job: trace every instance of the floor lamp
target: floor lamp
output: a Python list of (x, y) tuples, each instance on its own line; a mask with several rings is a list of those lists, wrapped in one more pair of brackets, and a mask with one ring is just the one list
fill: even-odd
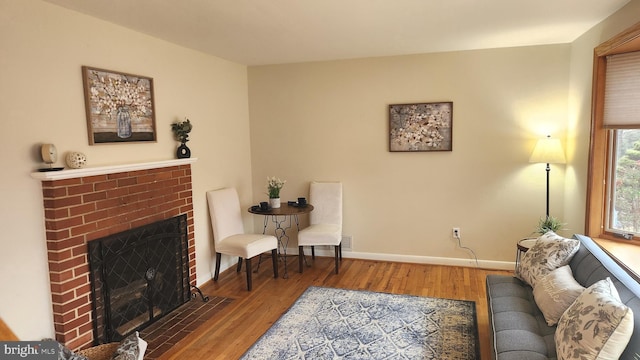
[(564, 153), (559, 139), (552, 139), (549, 135), (546, 138), (538, 140), (529, 161), (531, 163), (546, 163), (546, 218), (549, 219), (549, 185), (550, 165), (551, 163), (558, 164), (562, 164), (566, 163)]

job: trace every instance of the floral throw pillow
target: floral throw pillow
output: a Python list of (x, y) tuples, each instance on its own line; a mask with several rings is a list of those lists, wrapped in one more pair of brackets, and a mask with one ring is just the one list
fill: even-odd
[(621, 302), (617, 291), (611, 280), (608, 278), (597, 282), (585, 290), (567, 310), (559, 320), (555, 335), (556, 348), (558, 359), (575, 359), (586, 360), (597, 359), (601, 360), (612, 359), (618, 359), (626, 347), (633, 331), (633, 311)]
[(44, 341), (48, 341), (57, 343), (58, 349), (58, 355), (57, 359), (60, 360), (88, 360), (86, 357), (79, 354), (75, 353), (70, 349), (61, 343), (53, 339), (49, 338), (46, 338), (42, 340)]
[(565, 265), (538, 279), (533, 290), (535, 302), (542, 312), (546, 321), (549, 326), (555, 325), (566, 310), (585, 289), (574, 278), (570, 267)]
[(113, 356), (113, 360), (138, 360), (140, 352), (139, 343), (139, 334), (137, 331), (124, 338), (120, 343)]
[(558, 235), (551, 230), (540, 237), (536, 242), (527, 252), (523, 254), (516, 270), (516, 276), (530, 285), (534, 287), (537, 279), (560, 267), (568, 264), (579, 248), (579, 241), (574, 239), (568, 239)]

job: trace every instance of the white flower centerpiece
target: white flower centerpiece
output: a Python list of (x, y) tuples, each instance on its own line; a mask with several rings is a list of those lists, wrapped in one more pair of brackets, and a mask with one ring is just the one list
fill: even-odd
[(113, 117), (116, 121), (116, 130), (118, 138), (128, 138), (132, 136), (132, 117), (136, 118), (150, 115), (152, 110), (152, 100), (145, 95), (148, 91), (148, 83), (141, 79), (134, 78), (122, 80), (121, 76), (114, 77), (110, 76), (99, 76), (90, 90), (91, 99), (95, 104), (97, 113)]
[(286, 182), (286, 180), (282, 180), (278, 178), (274, 177), (267, 177), (267, 193), (269, 197), (270, 206), (273, 208), (280, 208), (280, 191)]

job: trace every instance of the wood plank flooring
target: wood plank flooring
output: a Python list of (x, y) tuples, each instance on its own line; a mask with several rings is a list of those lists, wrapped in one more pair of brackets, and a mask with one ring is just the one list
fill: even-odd
[[(274, 278), (270, 259), (261, 263), (259, 274), (254, 274), (253, 291), (247, 292), (244, 272), (236, 273), (234, 266), (221, 274), (218, 282), (209, 282), (201, 288), (206, 295), (234, 298), (233, 302), (214, 317), (163, 355), (160, 359), (237, 359), (286, 311), (308, 286), (324, 286), (349, 289), (355, 289), (475, 301), (482, 359), (490, 359), (489, 337), (485, 282), (486, 275), (491, 273), (511, 275), (509, 271), (488, 270), (471, 268), (361, 260), (344, 258), (338, 275), (334, 274), (333, 258), (316, 257), (315, 263), (308, 257), (311, 267), (305, 267), (303, 274), (298, 273), (297, 257), (288, 258), (289, 279)], [(280, 276), (285, 271), (280, 264)]]
[(1, 318), (0, 319), (0, 341), (16, 341), (20, 340), (17, 337)]

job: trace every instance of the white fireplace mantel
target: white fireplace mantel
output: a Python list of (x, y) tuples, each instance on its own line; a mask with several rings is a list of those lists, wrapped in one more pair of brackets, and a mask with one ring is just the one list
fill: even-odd
[(78, 169), (66, 169), (58, 171), (34, 172), (30, 176), (41, 181), (50, 181), (101, 175), (140, 170), (177, 166), (195, 163), (198, 158), (189, 158), (185, 159), (178, 159), (141, 163), (126, 164), (97, 167), (93, 167)]

